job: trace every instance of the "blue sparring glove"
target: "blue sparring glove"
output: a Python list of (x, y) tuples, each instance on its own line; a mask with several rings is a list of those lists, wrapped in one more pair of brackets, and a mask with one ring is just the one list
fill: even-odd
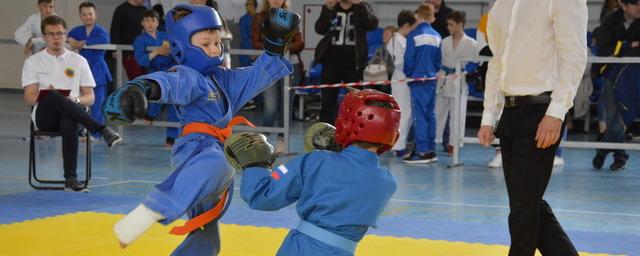
[(285, 53), (287, 46), (298, 31), (298, 27), (301, 19), (299, 15), (286, 9), (276, 8), (271, 8), (263, 23), (262, 30), (261, 30), (264, 37), (263, 47), (266, 52), (272, 55), (277, 55), (281, 56)]
[(148, 108), (148, 99), (153, 100), (159, 99), (160, 92), (160, 88), (154, 81), (142, 79), (135, 79), (111, 93), (102, 106), (103, 113), (109, 122), (119, 125), (127, 125), (133, 123), (136, 118), (145, 118)]

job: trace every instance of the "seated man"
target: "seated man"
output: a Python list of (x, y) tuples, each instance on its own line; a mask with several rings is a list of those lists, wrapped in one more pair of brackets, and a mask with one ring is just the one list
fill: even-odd
[[(82, 125), (92, 132), (101, 132), (104, 139), (110, 148), (121, 141), (120, 136), (111, 129), (98, 123), (90, 117), (84, 108), (93, 104), (95, 83), (86, 59), (80, 55), (64, 48), (67, 34), (65, 21), (60, 17), (53, 15), (44, 19), (41, 24), (42, 33), (45, 38), (46, 48), (28, 58), (23, 66), (22, 79), (22, 85), (26, 104), (33, 106), (32, 119), (37, 129), (44, 131), (58, 131), (62, 133), (63, 164), (65, 181), (65, 190), (82, 191), (82, 185), (76, 179), (77, 156), (78, 150), (78, 123)], [(65, 96), (57, 90), (70, 90), (69, 96)], [(40, 91), (50, 89), (49, 93), (39, 97)]]

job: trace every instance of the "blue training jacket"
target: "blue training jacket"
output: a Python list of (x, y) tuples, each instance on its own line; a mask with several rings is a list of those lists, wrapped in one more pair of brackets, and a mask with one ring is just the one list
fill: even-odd
[(437, 72), (441, 67), (441, 53), (440, 46), (442, 39), (438, 32), (428, 23), (420, 23), (413, 31), (408, 34), (407, 39), (406, 49), (404, 57), (404, 64), (403, 71), (407, 77), (411, 78), (430, 77), (435, 77)]

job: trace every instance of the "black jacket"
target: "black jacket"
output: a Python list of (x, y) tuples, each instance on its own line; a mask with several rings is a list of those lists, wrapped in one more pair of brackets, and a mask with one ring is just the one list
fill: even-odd
[[(370, 31), (374, 29), (378, 26), (378, 18), (375, 16), (371, 7), (368, 3), (362, 2), (361, 4), (353, 5), (353, 17), (355, 26), (356, 40), (355, 50), (356, 68), (359, 69), (363, 69), (366, 65), (368, 58), (367, 31)], [(331, 10), (324, 5), (321, 12), (320, 16), (316, 22), (315, 27), (316, 34), (325, 35), (316, 48), (315, 58), (316, 62), (322, 63), (322, 59), (332, 42), (333, 33), (336, 31), (332, 25), (332, 21), (336, 16), (338, 4)]]
[(445, 1), (443, 0), (439, 11), (436, 13), (435, 18), (436, 18), (432, 26), (441, 36), (443, 39), (449, 36), (450, 34), (447, 28), (447, 16), (454, 10), (452, 9), (446, 5)]
[(640, 41), (640, 20), (636, 20), (632, 22), (628, 29), (625, 29), (624, 23), (625, 21), (624, 15), (622, 9), (619, 9), (605, 16), (601, 26), (599, 27), (594, 35), (596, 39), (596, 45), (598, 50), (597, 55), (600, 56), (613, 56), (615, 52), (616, 46), (618, 41), (622, 42), (622, 47), (620, 51), (616, 56), (623, 57), (640, 57), (640, 47), (631, 48), (631, 42), (636, 41)]

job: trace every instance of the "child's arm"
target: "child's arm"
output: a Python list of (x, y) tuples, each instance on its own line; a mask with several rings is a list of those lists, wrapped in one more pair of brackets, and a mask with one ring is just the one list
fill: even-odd
[(219, 69), (214, 75), (228, 94), (229, 98), (232, 103), (234, 113), (238, 111), (240, 107), (278, 80), (282, 79), (283, 77), (292, 73), (293, 68), (289, 62), (280, 56), (273, 56), (265, 53), (259, 56), (254, 65), (249, 67), (236, 69)]
[(407, 37), (405, 56), (404, 54), (404, 64), (403, 71), (407, 77), (411, 77), (415, 69), (415, 61), (414, 57), (415, 51), (415, 42), (412, 35), (411, 37), (411, 35)]
[(210, 90), (209, 82), (208, 78), (202, 75), (197, 71), (183, 67), (176, 67), (172, 72), (155, 72), (138, 78), (156, 81), (155, 82), (159, 85), (161, 93), (157, 102), (162, 103), (180, 105), (186, 105), (203, 96), (208, 94)]
[(103, 44), (107, 44), (110, 42), (110, 38), (109, 34), (102, 28), (98, 26), (94, 27), (94, 33), (87, 38), (85, 44), (88, 45)]
[(243, 199), (252, 209), (270, 211), (274, 211), (282, 208), (298, 200), (302, 190), (303, 182), (302, 176), (305, 160), (311, 155), (306, 155), (295, 159), (285, 165), (281, 165), (273, 170), (258, 167), (248, 168), (244, 170), (240, 192)]
[(150, 53), (147, 53), (146, 49), (147, 45), (144, 41), (144, 40), (141, 36), (137, 36), (134, 41), (133, 43), (134, 53), (136, 61), (140, 66), (145, 67), (149, 67), (151, 59), (152, 60), (153, 59)]

